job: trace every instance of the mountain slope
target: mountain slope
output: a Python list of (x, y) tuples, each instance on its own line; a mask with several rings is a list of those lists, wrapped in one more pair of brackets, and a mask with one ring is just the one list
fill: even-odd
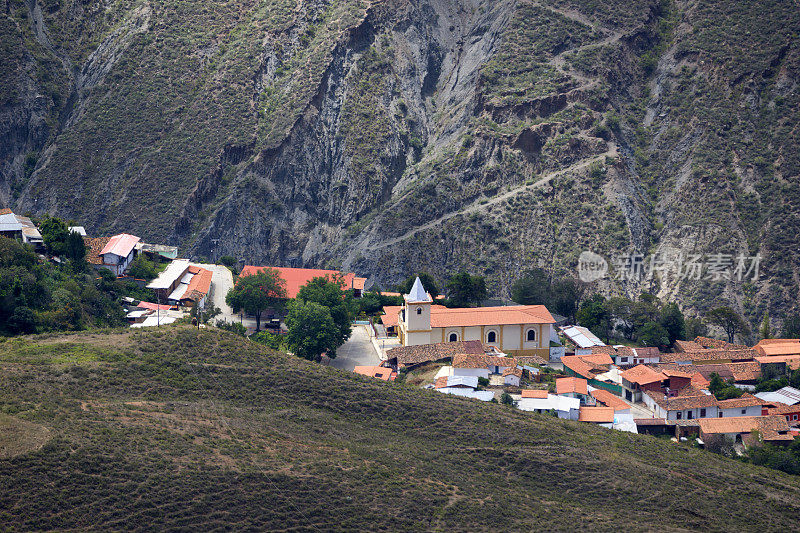
[(12, 456), (0, 456), (0, 518), (6, 527), (25, 529), (159, 529), (231, 527), (265, 529), (382, 530), (532, 530), (617, 529), (623, 521), (629, 530), (795, 530), (800, 484), (796, 478), (649, 437), (621, 433), (516, 411), (497, 404), (485, 404), (361, 377), (265, 350), (255, 343), (212, 329), (198, 331), (189, 327), (166, 327), (145, 332), (115, 331), (9, 339), (0, 345), (0, 425), (14, 423), (32, 436), (28, 452), (17, 446)]
[(797, 306), (800, 266), (795, 253), (800, 227), (798, 106), (800, 12), (796, 1), (596, 0), (408, 0), (366, 1), (232, 0), (210, 6), (202, 2), (9, 0), (2, 22), (4, 82), (0, 118), (0, 202), (37, 213), (49, 211), (81, 221), (94, 232), (133, 231), (148, 239), (175, 242), (194, 255), (236, 255), (251, 263), (340, 266), (359, 270), (381, 284), (394, 283), (416, 269), (442, 276), (462, 267), (487, 274), (496, 293), (503, 295), (522, 270), (534, 264), (573, 274), (581, 251), (592, 250), (607, 257), (627, 253), (681, 255), (701, 254), (762, 255), (760, 277), (754, 282), (732, 279), (682, 279), (673, 271), (649, 280), (608, 279), (597, 288), (634, 294), (646, 288), (698, 311), (725, 299), (755, 321), (769, 308), (775, 317)]

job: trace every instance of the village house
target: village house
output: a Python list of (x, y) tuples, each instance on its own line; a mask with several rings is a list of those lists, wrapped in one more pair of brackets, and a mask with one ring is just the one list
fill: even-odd
[(559, 378), (555, 380), (556, 395), (563, 396), (579, 399), (581, 405), (592, 405), (595, 403), (593, 397), (589, 397), (588, 383), (585, 379), (573, 377), (568, 377), (564, 378)]
[(296, 298), (301, 287), (307, 284), (314, 278), (321, 277), (331, 280), (341, 279), (343, 291), (352, 290), (354, 297), (359, 298), (363, 295), (364, 287), (365, 289), (366, 278), (356, 277), (354, 273), (345, 273), (335, 270), (301, 268), (257, 266), (245, 265), (239, 275), (240, 278), (259, 273), (267, 269), (277, 270), (280, 276), (286, 283), (286, 287), (287, 298), (291, 299)]
[(784, 416), (788, 424), (793, 427), (800, 426), (800, 404), (790, 405), (781, 404), (777, 405), (768, 404), (765, 409), (766, 413), (762, 413), (762, 415), (777, 415)]
[(136, 255), (135, 247), (141, 238), (124, 233), (110, 237), (96, 238), (84, 237), (84, 242), (88, 249), (86, 257), (86, 262), (99, 269), (104, 268), (112, 272), (115, 276), (120, 277), (130, 265)]
[(0, 236), (15, 239), (23, 243), (32, 245), (37, 250), (43, 248), (43, 239), (36, 225), (27, 217), (16, 215), (11, 209), (0, 209)]
[(618, 396), (604, 389), (592, 389), (588, 392), (595, 400), (597, 405), (603, 405), (613, 409), (616, 414), (631, 414), (631, 406)]
[(472, 390), (477, 389), (478, 385), (479, 385), (477, 376), (455, 376), (452, 375), (448, 376), (437, 377), (434, 383), (434, 388), (438, 389), (447, 388), (467, 388)]
[[(554, 319), (545, 307), (541, 305), (467, 308), (449, 308), (433, 304), (433, 300), (417, 277), (409, 294), (404, 295), (404, 305), (400, 308), (386, 307), (383, 323), (387, 326), (398, 324), (400, 344), (407, 346), (444, 342), (475, 340), (497, 347), (500, 351), (514, 355), (536, 355), (549, 360), (550, 356), (551, 328)], [(389, 318), (396, 313), (397, 319)]]
[(622, 395), (620, 371), (613, 365), (613, 361), (608, 354), (600, 353), (596, 354), (563, 356), (561, 360), (565, 374), (586, 379), (589, 385), (598, 388), (603, 388), (615, 394)]
[(742, 397), (717, 401), (717, 405), (719, 412), (719, 417), (723, 418), (747, 416), (761, 416), (764, 401), (750, 394), (746, 393), (741, 396)]
[(643, 347), (633, 348), (625, 346), (615, 346), (615, 351), (610, 355), (617, 366), (632, 366), (640, 364), (656, 364), (661, 362), (661, 353), (657, 347)]
[(393, 369), (398, 370), (405, 368), (410, 369), (425, 363), (443, 361), (451, 359), (458, 354), (484, 355), (488, 353), (494, 353), (490, 348), (485, 346), (479, 341), (462, 341), (453, 343), (439, 343), (411, 346), (398, 347), (387, 350), (385, 364)]
[(743, 416), (734, 418), (728, 418), (704, 419), (699, 421), (701, 439), (708, 445), (714, 437), (721, 437), (732, 443), (739, 444), (749, 447), (758, 442), (765, 442), (778, 445), (784, 445), (792, 442), (794, 438), (784, 416)]
[[(472, 354), (460, 354), (453, 356), (452, 360), (453, 376), (469, 376), (480, 377), (488, 379), (490, 374), (498, 374), (503, 376), (506, 384), (510, 384), (506, 378), (510, 375), (516, 377), (516, 385), (518, 386), (522, 371), (516, 372), (518, 363), (516, 359), (512, 357), (493, 356)], [(508, 372), (510, 370), (515, 372)]]
[(614, 423), (614, 409), (609, 407), (601, 407), (581, 406), (579, 410), (579, 417), (577, 421), (597, 424), (597, 425), (611, 429)]
[(800, 404), (800, 390), (789, 386), (787, 386), (775, 391), (757, 393), (754, 395), (768, 404), (779, 405), (777, 404), (786, 405), (791, 405)]
[(213, 272), (198, 266), (191, 265), (188, 259), (180, 259), (171, 262), (159, 275), (146, 286), (156, 293), (159, 302), (164, 302), (171, 305), (189, 307), (197, 306), (201, 309), (205, 307), (206, 298), (210, 290)]
[(578, 421), (580, 410), (580, 399), (555, 395), (537, 391), (522, 391), (522, 397), (517, 403), (517, 408), (524, 411), (529, 411), (539, 413), (546, 413), (555, 412), (558, 418)]
[(691, 386), (685, 389), (675, 396), (670, 396), (660, 391), (648, 390), (643, 391), (642, 398), (646, 406), (653, 411), (656, 418), (663, 418), (667, 420), (687, 420), (707, 418), (717, 418), (719, 414), (716, 397)]
[(632, 402), (643, 401), (643, 392), (650, 391), (661, 393), (662, 386), (662, 382), (668, 379), (664, 374), (644, 365), (639, 365), (621, 373), (622, 381), (622, 388), (624, 392), (625, 399)]
[(571, 347), (573, 351), (573, 355), (588, 355), (594, 353), (601, 353), (592, 351), (594, 347), (605, 347), (606, 345), (595, 335), (587, 328), (580, 326), (571, 325), (558, 328), (567, 341), (567, 345)]

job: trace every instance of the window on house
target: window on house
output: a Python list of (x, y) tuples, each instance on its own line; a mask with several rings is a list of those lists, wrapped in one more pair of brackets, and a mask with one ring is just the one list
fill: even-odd
[(420, 307), (416, 308), (416, 313), (417, 315), (421, 315), (422, 313), (422, 309), (423, 308)]
[(622, 363), (627, 363), (628, 361), (628, 357), (622, 357), (621, 360)]
[(490, 331), (487, 335), (487, 342), (490, 343), (495, 343), (497, 335), (496, 334), (494, 331)]
[(745, 407), (744, 409), (741, 410), (741, 414), (744, 415), (748, 412), (747, 411)]
[(794, 421), (798, 420), (798, 415), (796, 414), (794, 415), (793, 416), (793, 420), (796, 420)]
[(700, 413), (700, 417), (706, 417), (706, 410), (705, 408), (701, 408)]
[(536, 340), (536, 334), (535, 330), (532, 329), (527, 331), (527, 341), (531, 342)]
[(682, 412), (677, 412), (676, 417), (676, 419), (682, 419)]
[(449, 336), (449, 342), (456, 342), (458, 341), (458, 337), (456, 333), (451, 333)]
[(692, 419), (693, 417), (693, 411), (688, 411), (687, 414), (687, 419)]
[(723, 411), (720, 410), (718, 414), (718, 415), (721, 419), (723, 416)]

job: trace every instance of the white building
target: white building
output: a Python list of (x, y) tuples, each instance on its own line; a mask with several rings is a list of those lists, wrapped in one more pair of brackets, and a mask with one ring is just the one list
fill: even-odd
[(135, 245), (139, 242), (140, 238), (132, 235), (123, 233), (112, 237), (99, 253), (102, 260), (101, 266), (108, 269), (117, 276), (121, 276), (128, 267), (135, 257)]

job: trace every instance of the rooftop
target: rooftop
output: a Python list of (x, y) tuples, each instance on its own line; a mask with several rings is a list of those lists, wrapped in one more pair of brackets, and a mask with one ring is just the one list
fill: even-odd
[(602, 423), (613, 423), (614, 419), (614, 409), (609, 407), (597, 407), (581, 406), (579, 412), (579, 422)]
[(546, 399), (548, 396), (548, 391), (543, 389), (527, 389), (521, 391), (521, 398), (533, 398)]
[(717, 404), (720, 409), (745, 408), (745, 407), (760, 406), (765, 403), (763, 400), (748, 393), (744, 393), (741, 397), (718, 401)]
[(566, 378), (562, 378), (556, 379), (556, 394), (560, 395), (574, 393), (585, 395), (588, 395), (588, 383), (585, 379), (573, 377), (568, 377)]
[(591, 396), (594, 397), (597, 401), (602, 403), (606, 406), (612, 408), (616, 411), (631, 409), (631, 406), (621, 398), (607, 390), (598, 388), (590, 391)]
[(484, 347), (480, 341), (460, 341), (456, 342), (452, 342), (428, 344), (412, 346), (403, 346), (390, 349), (386, 354), (388, 359), (397, 358), (397, 365), (411, 365), (453, 357), (458, 354), (472, 354), (483, 355), (485, 352)]
[(332, 280), (341, 275), (344, 283), (344, 290), (356, 289), (358, 284), (363, 290), (363, 283), (359, 281), (357, 285), (354, 273), (345, 273), (335, 270), (316, 269), (281, 267), (257, 266), (247, 265), (241, 270), (240, 277), (257, 274), (266, 269), (271, 268), (278, 271), (281, 277), (286, 283), (286, 288), (287, 298), (296, 298), (298, 292), (300, 288), (316, 277), (323, 277)]
[(425, 290), (419, 277), (417, 277), (408, 295), (404, 295), (405, 301), (409, 303), (415, 303), (432, 302), (432, 298), (430, 294)]
[(512, 306), (465, 308), (448, 308), (441, 306), (431, 306), (431, 327), (437, 328), (519, 324), (551, 324), (555, 322), (552, 316), (544, 305), (529, 305), (527, 306)]
[(632, 383), (640, 385), (644, 385), (657, 382), (664, 380), (666, 376), (662, 373), (658, 372), (647, 366), (643, 365), (638, 365), (621, 373), (622, 378)]
[(387, 381), (390, 380), (393, 372), (391, 368), (384, 367), (378, 366), (357, 366), (353, 369), (355, 373), (369, 377), (372, 377)]
[(561, 331), (574, 345), (580, 348), (589, 348), (595, 346), (606, 346), (603, 342), (587, 328), (580, 326), (569, 326), (561, 328)]
[(654, 402), (662, 408), (668, 411), (685, 410), (690, 409), (711, 407), (717, 405), (717, 400), (713, 395), (704, 393), (691, 385), (681, 392), (680, 396), (669, 397), (659, 391), (644, 391), (645, 394), (652, 398)]
[(101, 254), (99, 255), (112, 254), (122, 257), (127, 257), (134, 249), (140, 238), (136, 236), (124, 233), (122, 233), (111, 237), (107, 243), (99, 253)]
[(789, 427), (785, 417), (778, 415), (773, 416), (755, 417), (739, 417), (717, 418), (699, 419), (699, 425), (702, 432), (708, 434), (749, 433), (758, 430), (764, 440), (783, 440), (790, 441), (794, 439), (789, 433)]
[(146, 287), (155, 290), (162, 289), (167, 289), (171, 287), (173, 283), (180, 279), (185, 274), (189, 267), (190, 263), (189, 259), (176, 259), (171, 262), (164, 271), (163, 271), (153, 280)]

